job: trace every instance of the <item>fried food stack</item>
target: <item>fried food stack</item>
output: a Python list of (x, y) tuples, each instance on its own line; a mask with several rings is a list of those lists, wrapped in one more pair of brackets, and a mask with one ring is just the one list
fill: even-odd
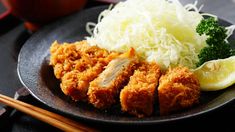
[(189, 107), (198, 102), (200, 93), (198, 80), (193, 75), (187, 68), (181, 67), (169, 70), (167, 73), (160, 78), (161, 74), (160, 67), (154, 62), (150, 63), (140, 60), (136, 54), (134, 49), (132, 48), (128, 51), (124, 53), (110, 52), (96, 46), (89, 46), (86, 41), (82, 41), (69, 44), (70, 43), (59, 44), (56, 40), (50, 48), (51, 56), (50, 63), (53, 67), (56, 78), (61, 80), (60, 87), (64, 94), (69, 96), (76, 101), (83, 101), (91, 103), (95, 107), (101, 109), (106, 109), (110, 107), (114, 104), (120, 102), (123, 111), (138, 117), (143, 117), (152, 115), (154, 108), (154, 103), (158, 99), (155, 93), (158, 93), (160, 108), (160, 114), (165, 115), (178, 110)]

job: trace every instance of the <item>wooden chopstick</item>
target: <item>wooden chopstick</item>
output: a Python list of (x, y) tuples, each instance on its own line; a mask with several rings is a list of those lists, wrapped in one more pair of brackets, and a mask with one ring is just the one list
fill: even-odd
[(74, 121), (57, 114), (51, 112), (40, 108), (23, 102), (18, 100), (16, 100), (7, 96), (0, 94), (0, 102), (5, 104), (16, 109), (29, 115), (35, 118), (47, 123), (64, 131), (77, 132), (87, 132), (94, 132), (98, 130), (96, 130), (85, 125)]

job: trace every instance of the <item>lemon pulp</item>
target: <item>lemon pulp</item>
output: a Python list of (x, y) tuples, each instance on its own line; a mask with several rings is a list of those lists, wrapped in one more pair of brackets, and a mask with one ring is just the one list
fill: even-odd
[(201, 89), (203, 91), (214, 91), (223, 89), (228, 87), (235, 83), (235, 56), (233, 56), (225, 59), (221, 59), (209, 61), (205, 63), (204, 64), (193, 71), (199, 80)]

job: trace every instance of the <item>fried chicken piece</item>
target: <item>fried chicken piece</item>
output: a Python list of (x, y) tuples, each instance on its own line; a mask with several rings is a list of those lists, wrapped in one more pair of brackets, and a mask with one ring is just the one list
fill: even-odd
[(200, 87), (198, 79), (196, 78), (192, 72), (190, 72), (188, 68), (184, 67), (175, 67), (177, 68), (169, 69), (166, 73), (165, 75), (161, 76), (159, 83), (158, 92), (159, 101), (160, 109), (160, 115), (166, 115), (173, 112), (186, 108), (190, 107), (199, 102), (200, 92)]
[(137, 55), (136, 57), (134, 49), (130, 49), (130, 51), (126, 52), (110, 62), (106, 68), (95, 80), (90, 83), (90, 88), (89, 86), (88, 94), (89, 102), (95, 106), (97, 108), (104, 109), (109, 107), (117, 101), (120, 91), (127, 83), (129, 79), (129, 78), (133, 73), (137, 66), (138, 60)]
[(120, 99), (122, 110), (138, 117), (150, 116), (152, 114), (153, 110), (154, 101), (154, 97), (158, 83), (159, 78), (161, 73), (160, 68), (156, 63), (152, 63), (142, 62), (140, 66), (136, 71), (135, 69), (133, 76), (131, 76), (129, 83), (122, 89), (120, 95)]
[(93, 80), (103, 71), (105, 66), (107, 66), (108, 63), (119, 55), (119, 53), (115, 52), (109, 52), (96, 46), (89, 46), (86, 41), (77, 42), (72, 44), (65, 43), (61, 45), (57, 42), (55, 41), (52, 45), (50, 49), (51, 54), (50, 63), (54, 68), (54, 72), (55, 76), (59, 79), (61, 79), (61, 83), (60, 86), (65, 95), (71, 96), (72, 99), (76, 101), (80, 100), (85, 101), (87, 100), (87, 93), (89, 85), (89, 82)]

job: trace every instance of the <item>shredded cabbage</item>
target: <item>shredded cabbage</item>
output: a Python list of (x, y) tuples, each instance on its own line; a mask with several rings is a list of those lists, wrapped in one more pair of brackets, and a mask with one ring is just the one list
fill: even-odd
[(156, 61), (161, 67), (163, 69), (180, 65), (185, 66), (192, 69), (196, 67), (195, 65), (198, 61), (198, 55), (201, 49), (206, 46), (206, 36), (201, 36), (196, 33), (196, 27), (204, 17), (199, 12), (201, 8), (196, 7), (197, 2), (183, 6), (178, 0), (127, 0), (127, 1), (118, 3), (113, 9), (107, 9), (100, 14), (98, 22), (94, 28), (95, 29), (89, 28), (92, 24), (86, 27), (88, 32), (93, 33), (91, 37), (86, 38), (89, 44), (94, 45), (113, 51), (125, 52), (132, 47), (134, 48), (140, 57), (148, 61)]
[(227, 40), (233, 33), (235, 29), (235, 25), (231, 25), (231, 26), (226, 27), (227, 33), (226, 31), (227, 36), (228, 37), (224, 40), (228, 42), (228, 40)]

